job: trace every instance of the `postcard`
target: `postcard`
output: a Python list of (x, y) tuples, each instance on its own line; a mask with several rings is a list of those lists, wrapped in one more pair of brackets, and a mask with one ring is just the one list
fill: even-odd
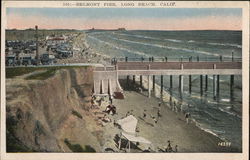
[(1, 160), (52, 159), (170, 159), (217, 159), (238, 160), (247, 159), (249, 146), (249, 3), (241, 1), (230, 2), (194, 1), (189, 2), (177, 1), (2, 1), (1, 49)]

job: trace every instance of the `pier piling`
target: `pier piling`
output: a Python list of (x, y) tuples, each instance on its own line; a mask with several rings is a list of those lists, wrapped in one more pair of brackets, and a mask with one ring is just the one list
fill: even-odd
[(101, 80), (100, 83), (100, 94), (103, 94), (104, 92), (103, 80)]
[(161, 75), (161, 96), (163, 93), (163, 75)]
[(179, 75), (179, 89), (180, 95), (182, 98), (183, 90), (183, 75)]
[(231, 102), (234, 101), (234, 75), (230, 75), (230, 98)]
[(155, 75), (153, 75), (153, 91), (155, 91)]
[(172, 81), (173, 79), (171, 74), (170, 76), (170, 103), (172, 106), (172, 91), (173, 85)]
[(192, 77), (193, 76), (189, 75), (189, 94), (191, 94), (192, 90)]
[(173, 79), (171, 74), (170, 77), (170, 90), (172, 90), (173, 85), (172, 81)]
[(203, 96), (203, 75), (200, 75), (200, 95)]
[(220, 90), (220, 82), (219, 84), (220, 79), (220, 75), (217, 75), (217, 87), (216, 96), (219, 100)]
[(127, 87), (129, 87), (129, 75), (127, 75)]
[(148, 98), (152, 97), (151, 96), (151, 77), (152, 76), (148, 75)]
[(216, 89), (217, 91), (216, 87), (216, 83), (217, 85), (216, 81), (216, 77), (217, 76), (213, 75), (213, 96), (215, 100), (216, 96)]
[(140, 75), (140, 86), (142, 89), (142, 75)]
[(208, 90), (208, 75), (205, 75), (205, 92), (209, 91)]

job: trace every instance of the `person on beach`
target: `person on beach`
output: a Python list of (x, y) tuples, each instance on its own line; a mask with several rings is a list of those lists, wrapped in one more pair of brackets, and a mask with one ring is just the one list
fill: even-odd
[(116, 107), (113, 105), (111, 104), (107, 106), (104, 112), (105, 112), (112, 115), (116, 114)]
[(133, 112), (133, 110), (131, 110), (130, 113), (130, 115), (134, 115)]
[(166, 149), (164, 150), (167, 152), (172, 152), (173, 151), (170, 140), (168, 140), (168, 145)]
[(155, 116), (154, 119), (155, 125), (158, 121), (156, 117)]
[(127, 112), (125, 117), (129, 116), (130, 115), (130, 111)]
[(91, 103), (92, 107), (94, 104), (94, 100), (95, 99), (91, 98)]
[(173, 105), (170, 105), (173, 107), (171, 108), (173, 112), (176, 104), (174, 100)]
[(151, 152), (152, 151), (150, 147), (146, 148), (148, 149), (143, 150), (143, 152)]
[(98, 104), (98, 106), (101, 106), (101, 99), (100, 99), (96, 101)]
[(113, 96), (110, 95), (109, 98), (110, 104), (114, 103), (113, 102)]
[(111, 121), (110, 117), (109, 119), (105, 113), (103, 117), (102, 116), (102, 121), (106, 123), (111, 122)]
[(155, 124), (158, 122), (157, 118), (153, 116), (151, 116)]
[(176, 112), (178, 112), (178, 110), (176, 102), (174, 101), (173, 107), (172, 110)]
[(143, 113), (143, 118), (146, 118), (146, 110), (144, 110)]
[(158, 102), (158, 107), (161, 107), (161, 102)]
[(160, 108), (158, 108), (157, 114), (158, 118), (162, 116), (160, 112)]
[(139, 87), (139, 91), (141, 94), (143, 90), (141, 90), (143, 89)]
[(188, 124), (189, 123), (190, 113), (186, 113), (185, 115), (186, 123)]
[(178, 152), (178, 145), (176, 145), (175, 148), (175, 152)]

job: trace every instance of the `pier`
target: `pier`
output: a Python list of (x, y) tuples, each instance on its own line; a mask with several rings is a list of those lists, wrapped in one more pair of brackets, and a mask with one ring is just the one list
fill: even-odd
[[(200, 96), (204, 96), (208, 88), (208, 75), (213, 76), (213, 91), (214, 99), (219, 98), (220, 88), (220, 75), (228, 75), (230, 82), (230, 97), (233, 101), (234, 85), (234, 75), (242, 75), (242, 62), (222, 62), (224, 61), (216, 62), (203, 62), (199, 61), (195, 62), (152, 62), (154, 61), (148, 62), (130, 62), (126, 61), (124, 62), (116, 62), (115, 65), (107, 67), (99, 67), (95, 68), (94, 75), (94, 82), (95, 94), (100, 94), (99, 86), (100, 82), (98, 81), (103, 80), (101, 84), (107, 86), (109, 82), (114, 82), (109, 84), (113, 88), (109, 89), (104, 89), (106, 94), (108, 90), (116, 91), (119, 87), (120, 92), (122, 90), (119, 84), (118, 80), (119, 76), (127, 76), (128, 82), (131, 76), (132, 78), (132, 82), (135, 83), (135, 76), (140, 76), (140, 85), (142, 85), (142, 78), (146, 76), (148, 83), (148, 97), (151, 97), (151, 91), (155, 89), (155, 76), (160, 76), (160, 83), (161, 95), (163, 91), (163, 85), (164, 81), (163, 76), (170, 76), (170, 82), (169, 87), (171, 92), (173, 86), (173, 75), (178, 76), (179, 86), (179, 91), (181, 96), (184, 91), (183, 84), (188, 82), (188, 90), (191, 95), (192, 91), (192, 75), (200, 75)], [(188, 76), (188, 79), (184, 79), (184, 76)]]

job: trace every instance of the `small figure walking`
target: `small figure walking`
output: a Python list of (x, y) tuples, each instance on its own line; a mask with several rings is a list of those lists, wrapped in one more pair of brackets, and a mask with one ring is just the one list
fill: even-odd
[(164, 150), (167, 152), (172, 152), (173, 151), (170, 140), (168, 140), (168, 145), (166, 149)]
[(173, 111), (178, 112), (178, 110), (176, 102), (174, 101)]
[(130, 111), (127, 112), (125, 117), (129, 116), (130, 115)]
[(113, 98), (110, 94), (109, 99), (111, 105), (113, 102)]
[(161, 107), (161, 102), (158, 102), (158, 107)]
[(185, 115), (186, 123), (188, 124), (189, 123), (189, 119), (191, 115), (189, 114), (191, 113), (186, 113)]
[(178, 152), (178, 145), (176, 145), (175, 148), (175, 152)]
[(175, 100), (172, 107), (172, 111), (175, 111), (176, 104)]
[(143, 114), (143, 118), (146, 118), (146, 110), (144, 110)]
[(160, 108), (158, 108), (157, 114), (158, 118), (162, 116), (160, 112)]
[(153, 119), (155, 123), (155, 125), (158, 121), (156, 117), (153, 117)]

